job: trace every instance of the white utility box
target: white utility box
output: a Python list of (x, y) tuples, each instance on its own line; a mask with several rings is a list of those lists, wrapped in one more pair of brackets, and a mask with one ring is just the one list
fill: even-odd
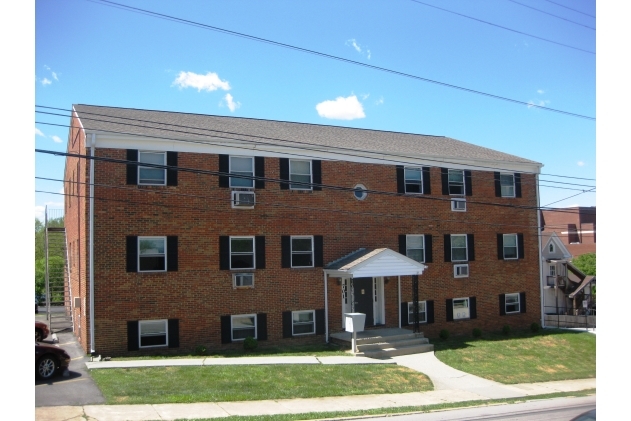
[(349, 332), (359, 332), (364, 331), (365, 322), (366, 314), (362, 313), (345, 313), (346, 322), (345, 325), (345, 330)]

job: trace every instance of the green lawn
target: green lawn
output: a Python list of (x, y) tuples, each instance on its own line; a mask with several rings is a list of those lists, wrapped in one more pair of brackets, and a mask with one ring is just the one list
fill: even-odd
[(148, 404), (260, 400), (268, 399), (309, 398), (317, 397), (418, 392), (433, 390), (433, 385), (427, 376), (407, 368), (394, 365), (319, 365), (210, 366), (197, 366), (120, 369), (99, 369), (91, 371), (91, 375), (101, 390), (108, 404)]
[(469, 337), (454, 337), (444, 341), (439, 339), (430, 341), (435, 345), (435, 356), (446, 364), (459, 370), (485, 378), (506, 384), (542, 382), (560, 380), (591, 378), (596, 378), (596, 336), (592, 333), (545, 329), (538, 333), (524, 332), (517, 332), (507, 335), (485, 333), (482, 338), (476, 339)]

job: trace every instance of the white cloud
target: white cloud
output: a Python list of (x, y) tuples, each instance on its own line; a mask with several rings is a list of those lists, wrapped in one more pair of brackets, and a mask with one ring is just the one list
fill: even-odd
[(242, 105), (241, 104), (240, 102), (235, 102), (231, 94), (227, 93), (224, 98), (224, 101), (225, 99), (227, 105), (231, 112), (233, 112)]
[(365, 53), (364, 54), (362, 46), (355, 40), (357, 39), (350, 39), (345, 42), (345, 45), (353, 47), (356, 51), (358, 53), (361, 55), (366, 55), (367, 59), (371, 59), (371, 51), (367, 49)]
[(56, 208), (65, 206), (63, 202), (54, 202), (50, 201), (44, 203), (45, 205), (51, 208)]
[(322, 117), (330, 119), (347, 120), (352, 120), (366, 117), (362, 105), (354, 94), (350, 96), (345, 98), (343, 97), (339, 97), (334, 100), (327, 100), (317, 104), (316, 109), (319, 115)]
[(221, 89), (226, 91), (231, 89), (229, 82), (220, 79), (217, 73), (209, 72), (205, 75), (181, 71), (180, 72), (172, 84), (181, 88), (190, 88), (188, 87), (196, 88), (199, 92), (203, 90), (206, 91), (214, 91), (218, 89)]
[(367, 50), (367, 59), (369, 59), (370, 61), (371, 55), (371, 51), (369, 50)]
[(360, 95), (363, 101), (364, 100), (365, 100), (369, 98), (370, 94), (362, 94)]
[(34, 208), (35, 214), (35, 218), (36, 218), (42, 221), (44, 220), (44, 215), (45, 207), (43, 206), (35, 206), (35, 210)]
[(51, 70), (49, 66), (45, 65), (44, 64), (44, 68), (47, 70)]
[(548, 100), (540, 100), (536, 101), (530, 100), (528, 103), (527, 107), (529, 108), (533, 108), (535, 106), (544, 107), (551, 102)]
[(586, 164), (582, 161), (578, 161), (577, 164), (577, 165), (582, 167), (583, 166)]
[(55, 135), (51, 136), (51, 139), (56, 143), (61, 143), (63, 142), (62, 139)]
[(47, 78), (45, 78), (41, 80), (42, 85), (45, 86), (50, 85), (52, 82)]
[(56, 72), (52, 72), (52, 76), (57, 82), (58, 80), (58, 78)]
[(380, 105), (384, 103), (384, 98), (382, 97), (381, 96), (379, 100), (375, 101), (375, 105)]
[(544, 94), (545, 92), (544, 90), (540, 89), (538, 89), (537, 92), (539, 94)]
[(37, 128), (35, 128), (35, 135), (40, 136), (46, 137), (45, 136), (42, 131)]

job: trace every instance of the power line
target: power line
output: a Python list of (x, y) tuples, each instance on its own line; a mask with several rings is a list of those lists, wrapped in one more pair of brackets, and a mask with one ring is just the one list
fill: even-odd
[[(356, 61), (306, 48), (279, 42), (268, 39), (226, 29), (168, 15), (120, 4), (106, 0), (86, 0), (89, 1), (110, 5), (126, 10), (137, 12), (155, 17), (202, 28), (248, 39), (314, 55), (376, 70), (438, 85), (499, 100), (541, 109), (566, 115), (595, 121), (597, 118), (566, 111), (547, 107), (509, 98), (439, 81), (395, 70)], [(596, 54), (591, 51), (581, 50), (591, 54)]]
[(586, 50), (576, 47), (561, 43), (548, 39), (516, 30), (496, 24), (476, 18), (456, 12), (436, 6), (425, 3), (418, 0), (410, 0), (416, 3), (420, 4), (440, 10), (460, 16), (469, 19), (503, 29), (509, 31), (530, 37), (561, 46), (569, 48), (583, 52), (595, 55), (596, 53), (592, 51)]
[[(547, 207), (553, 204), (569, 199), (585, 193), (593, 192), (595, 193), (595, 190), (594, 192), (595, 186), (594, 188), (594, 189), (590, 189), (591, 190), (584, 191), (581, 193), (575, 194), (571, 196), (567, 197), (563, 199), (558, 200), (554, 202), (552, 202), (544, 206), (545, 207)], [(542, 208), (543, 210), (543, 207)]]
[(519, 2), (514, 0), (507, 0), (509, 1), (530, 9), (543, 13), (568, 22), (596, 31), (596, 28), (579, 23), (575, 21), (570, 20), (557, 15), (552, 14), (547, 12), (530, 6)]
[(544, 1), (548, 1), (548, 2), (559, 6), (576, 12), (593, 18), (597, 18), (594, 16), (580, 11), (563, 5), (550, 0), (546, 0)]

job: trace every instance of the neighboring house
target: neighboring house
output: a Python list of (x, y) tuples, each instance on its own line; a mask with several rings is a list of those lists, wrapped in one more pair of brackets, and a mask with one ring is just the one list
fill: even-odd
[(472, 329), (497, 330), (507, 324), (519, 329), (542, 320), (536, 179), (542, 164), (445, 137), (264, 120), (82, 105), (73, 106), (65, 172), (65, 216), (73, 299), (74, 331), (85, 350), (108, 356), (189, 352), (200, 344), (212, 349), (239, 347), (248, 335), (268, 344), (298, 344), (328, 341), (330, 334), (343, 330), (345, 312), (366, 312), (367, 327), (412, 328), (417, 316), (421, 331), (433, 338), (444, 328), (455, 334), (470, 333)]
[(544, 233), (556, 233), (571, 254), (575, 257), (583, 254), (596, 252), (596, 207), (572, 207), (541, 211), (541, 221)]

